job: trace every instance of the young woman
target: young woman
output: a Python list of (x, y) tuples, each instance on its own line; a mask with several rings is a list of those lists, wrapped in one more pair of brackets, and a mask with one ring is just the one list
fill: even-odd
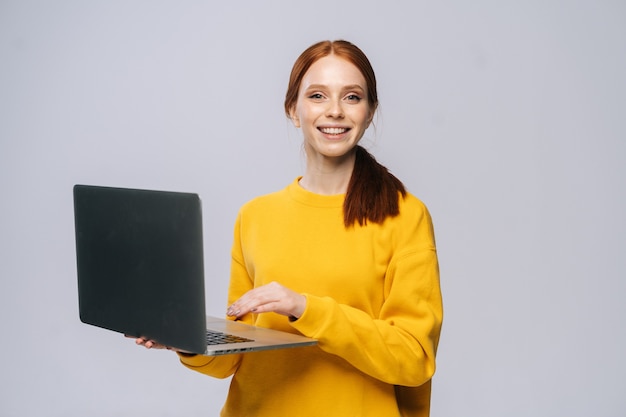
[[(403, 184), (358, 144), (373, 117), (378, 104), (375, 75), (367, 58), (355, 45), (345, 41), (324, 41), (307, 48), (294, 64), (285, 100), (285, 112), (303, 135), (306, 158), (305, 174), (277, 193), (256, 198), (241, 208), (235, 226), (227, 316), (247, 323), (298, 333), (318, 339), (318, 346), (214, 357), (179, 354), (181, 362), (190, 369), (219, 378), (232, 377), (231, 387), (221, 416), (361, 416), (428, 416), (430, 400), (430, 381), (435, 370), (435, 356), (443, 317), (437, 257), (431, 219), (425, 206), (405, 189)], [(137, 342), (149, 348), (162, 346), (139, 338)]]

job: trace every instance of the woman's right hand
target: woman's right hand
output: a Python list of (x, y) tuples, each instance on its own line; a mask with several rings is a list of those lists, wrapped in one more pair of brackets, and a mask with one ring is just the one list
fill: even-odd
[(159, 343), (153, 340), (147, 339), (147, 338), (125, 335), (126, 338), (136, 339), (134, 340), (137, 345), (145, 347), (147, 349), (163, 349), (170, 350), (181, 353), (189, 353), (169, 346), (167, 346)]
[(138, 345), (143, 346), (148, 349), (159, 349), (176, 350), (172, 348), (159, 343), (153, 340), (146, 339), (141, 337), (137, 338), (135, 338), (135, 343)]
[(164, 349), (173, 351), (183, 355), (184, 356), (193, 356), (197, 354), (186, 351), (172, 347), (161, 344), (153, 340), (147, 339), (142, 337), (138, 337), (127, 335), (124, 336), (127, 338), (135, 339), (135, 342), (137, 345), (145, 347), (147, 349)]

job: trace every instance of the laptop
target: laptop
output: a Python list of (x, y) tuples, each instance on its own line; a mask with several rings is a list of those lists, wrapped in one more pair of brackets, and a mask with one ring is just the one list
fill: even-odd
[(78, 286), (80, 320), (84, 323), (135, 337), (143, 337), (188, 352), (207, 355), (219, 355), (282, 348), (315, 345), (316, 340), (295, 334), (253, 326), (223, 318), (209, 317), (205, 314), (205, 297), (201, 201), (198, 194), (82, 185), (75, 185), (73, 189)]

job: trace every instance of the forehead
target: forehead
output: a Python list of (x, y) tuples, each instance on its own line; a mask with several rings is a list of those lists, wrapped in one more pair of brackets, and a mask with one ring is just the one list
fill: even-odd
[(334, 55), (331, 55), (321, 58), (312, 64), (305, 74), (302, 80), (301, 89), (305, 89), (312, 85), (320, 85), (328, 87), (338, 87), (358, 85), (364, 90), (367, 89), (366, 81), (362, 73), (356, 66), (346, 59)]

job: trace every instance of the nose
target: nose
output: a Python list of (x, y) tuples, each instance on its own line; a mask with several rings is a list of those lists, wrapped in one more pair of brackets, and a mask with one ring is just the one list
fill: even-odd
[(342, 104), (340, 100), (330, 100), (328, 105), (327, 112), (326, 110), (327, 117), (336, 118), (343, 118), (344, 114)]

